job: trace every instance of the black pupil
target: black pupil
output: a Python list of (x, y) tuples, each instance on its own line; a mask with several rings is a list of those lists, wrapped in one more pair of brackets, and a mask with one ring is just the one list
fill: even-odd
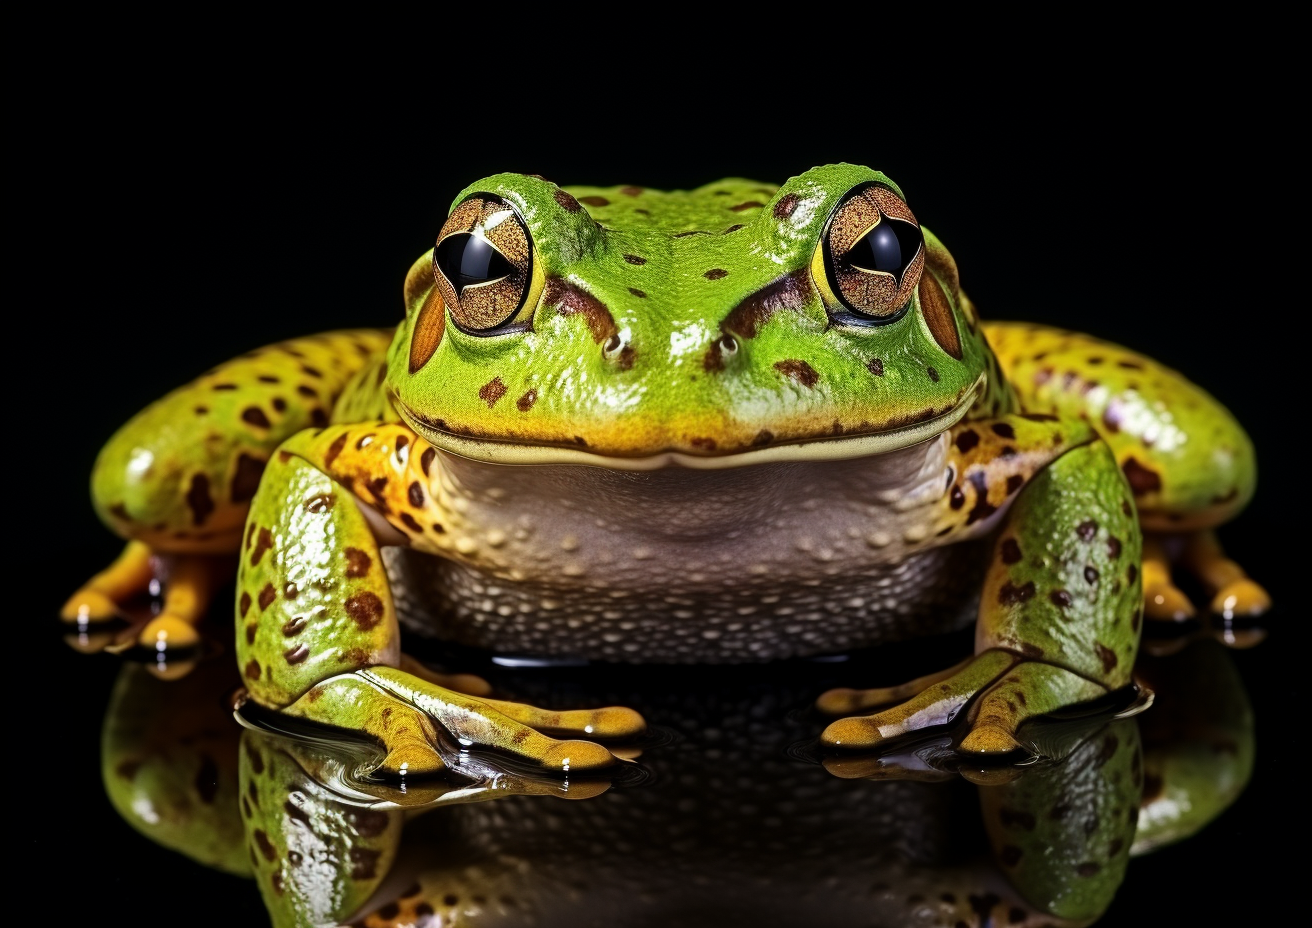
[(498, 279), (513, 273), (513, 268), (509, 261), (484, 238), (467, 233), (457, 233), (448, 236), (436, 247), (434, 261), (459, 295), (465, 287)]
[(901, 286), (902, 276), (914, 258), (921, 243), (921, 233), (916, 225), (884, 216), (882, 221), (854, 245), (848, 254), (847, 259), (851, 266), (864, 270), (886, 272), (894, 275)]

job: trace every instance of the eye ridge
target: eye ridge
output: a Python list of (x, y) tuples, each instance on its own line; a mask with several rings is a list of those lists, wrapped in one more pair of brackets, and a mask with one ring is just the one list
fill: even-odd
[(514, 274), (515, 269), (509, 260), (486, 238), (470, 232), (452, 232), (434, 247), (433, 264), (446, 278), (459, 298), (467, 288), (502, 281)]

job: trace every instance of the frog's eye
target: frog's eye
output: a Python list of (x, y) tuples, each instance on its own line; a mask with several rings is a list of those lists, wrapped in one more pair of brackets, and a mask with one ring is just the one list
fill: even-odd
[(843, 321), (882, 324), (899, 320), (909, 307), (924, 266), (923, 237), (915, 218), (901, 198), (885, 187), (868, 183), (849, 192), (835, 209), (824, 234), (821, 250), (824, 268), (824, 281), (831, 297), (851, 312)]
[(520, 318), (534, 283), (532, 246), (526, 226), (512, 207), (500, 198), (487, 194), (475, 194), (459, 204), (441, 229), (433, 254), (435, 283), (454, 323), (461, 329), (472, 334), (499, 334), (528, 321)]

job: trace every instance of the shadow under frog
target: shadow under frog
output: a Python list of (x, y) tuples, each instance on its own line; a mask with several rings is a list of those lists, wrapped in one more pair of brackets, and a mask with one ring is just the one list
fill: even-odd
[[(835, 665), (798, 662), (797, 684), (784, 689), (749, 667), (730, 680), (683, 668), (678, 686), (654, 685), (654, 671), (533, 670), (493, 673), (497, 687), (542, 704), (621, 701), (639, 707), (667, 736), (641, 753), (646, 782), (618, 789), (607, 779), (559, 780), (523, 774), (482, 754), (450, 765), (466, 775), (401, 783), (352, 781), (352, 743), (243, 731), (223, 717), (223, 697), (237, 681), (223, 661), (210, 661), (181, 683), (162, 683), (140, 668), (125, 667), (106, 719), (103, 768), (109, 794), (120, 814), (146, 835), (209, 866), (254, 876), (275, 925), (586, 925), (747, 924), (1034, 925), (1090, 923), (1111, 903), (1131, 856), (1192, 835), (1242, 792), (1253, 763), (1253, 726), (1247, 696), (1226, 652), (1204, 639), (1171, 658), (1143, 658), (1136, 672), (1156, 690), (1156, 703), (1144, 715), (1080, 727), (1064, 760), (1030, 767), (1008, 782), (976, 786), (959, 777), (872, 763), (866, 779), (850, 779), (861, 758), (833, 767), (840, 777), (799, 761), (789, 745), (814, 733), (814, 720), (803, 707), (815, 686), (836, 680)], [(525, 794), (590, 800), (551, 803)]]

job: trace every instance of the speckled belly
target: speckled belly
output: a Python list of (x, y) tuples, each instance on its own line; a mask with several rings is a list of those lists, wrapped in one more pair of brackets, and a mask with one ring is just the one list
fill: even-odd
[(711, 663), (759, 661), (837, 652), (956, 630), (973, 620), (985, 557), (979, 542), (932, 549), (895, 563), (875, 564), (802, 579), (765, 576), (739, 577), (717, 572), (711, 563), (701, 572), (653, 563), (643, 583), (611, 588), (578, 583), (565, 576), (558, 581), (513, 582), (487, 578), (468, 567), (401, 548), (384, 549), (399, 618), (407, 631), (505, 654), (647, 663)]

